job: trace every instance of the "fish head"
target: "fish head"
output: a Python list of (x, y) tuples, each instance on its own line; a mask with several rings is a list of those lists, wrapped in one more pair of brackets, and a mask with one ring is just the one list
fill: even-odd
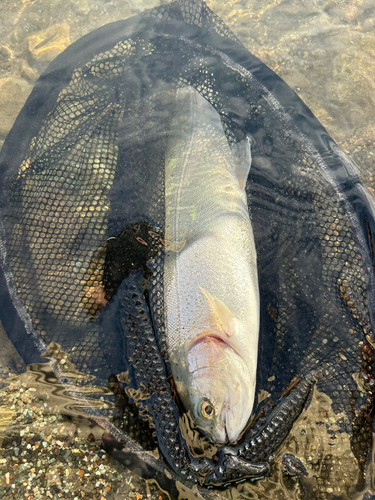
[(190, 411), (196, 426), (212, 441), (219, 444), (228, 444), (237, 440), (249, 420), (253, 405), (254, 398), (255, 380), (251, 380), (248, 366), (237, 352), (220, 339), (208, 336), (195, 343), (188, 352), (187, 370), (177, 387), (181, 399), (186, 409)]

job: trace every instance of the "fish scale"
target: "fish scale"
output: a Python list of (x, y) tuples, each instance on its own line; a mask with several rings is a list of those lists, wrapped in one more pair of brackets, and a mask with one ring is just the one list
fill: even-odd
[[(218, 112), (190, 86), (176, 91), (176, 114), (173, 119), (166, 157), (165, 190), (166, 218), (166, 255), (164, 267), (165, 319), (169, 358), (177, 390), (186, 408), (191, 410), (194, 419), (214, 441), (224, 442), (236, 440), (250, 417), (254, 400), (259, 328), (259, 300), (256, 252), (245, 192), (241, 185), (245, 186), (251, 162), (250, 145), (248, 138), (230, 149)], [(214, 409), (211, 421), (200, 414), (199, 406), (205, 399)], [(209, 336), (209, 341), (199, 341)]]

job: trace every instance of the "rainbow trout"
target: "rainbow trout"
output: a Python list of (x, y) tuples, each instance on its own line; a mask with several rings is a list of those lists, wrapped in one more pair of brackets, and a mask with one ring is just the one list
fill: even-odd
[(207, 100), (191, 87), (177, 90), (176, 109), (172, 124), (165, 166), (166, 252), (164, 275), (165, 322), (170, 364), (179, 397), (199, 428), (214, 442), (222, 444), (236, 441), (249, 419), (253, 407), (255, 391), (259, 326), (259, 295), (255, 244), (248, 211), (245, 187), (251, 163), (250, 139), (246, 139), (230, 148), (219, 115)]

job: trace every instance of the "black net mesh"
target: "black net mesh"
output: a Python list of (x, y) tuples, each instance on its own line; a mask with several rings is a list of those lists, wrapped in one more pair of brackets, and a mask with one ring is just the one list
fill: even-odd
[[(12, 307), (0, 312), (2, 321), (25, 362), (32, 362), (38, 350), (30, 348), (30, 334), (39, 349), (56, 341), (80, 370), (95, 375), (98, 383), (107, 383), (109, 376), (127, 371), (126, 392), (121, 392), (123, 419), (115, 422), (133, 437), (148, 434), (142, 445), (151, 447), (155, 437), (163, 455), (173, 470), (190, 481), (216, 485), (247, 477), (264, 475), (268, 468), (267, 463), (316, 389), (330, 396), (338, 428), (350, 436), (353, 452), (363, 470), (371, 447), (373, 368), (373, 340), (372, 331), (373, 291), (372, 247), (366, 242), (374, 227), (371, 207), (353, 169), (329, 136), (294, 93), (259, 61), (248, 53), (224, 24), (201, 2), (183, 1), (152, 10), (129, 20), (112, 24), (84, 37), (59, 56), (42, 76), (11, 131), (1, 153), (1, 179), (3, 296), (12, 297)], [(217, 109), (230, 146), (247, 136), (252, 136), (252, 166), (246, 189), (256, 242), (261, 300), (261, 326), (258, 365), (257, 392), (269, 395), (256, 401), (253, 417), (240, 444), (227, 448), (216, 447), (197, 459), (181, 431), (182, 412), (170, 377), (164, 327), (163, 282), (164, 210), (164, 166), (176, 89), (188, 85), (193, 87)]]

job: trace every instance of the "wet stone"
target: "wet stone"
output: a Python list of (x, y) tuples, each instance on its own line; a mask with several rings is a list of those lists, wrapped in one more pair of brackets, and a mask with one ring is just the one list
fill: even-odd
[[(100, 427), (94, 426), (81, 415), (80, 426), (73, 422), (69, 415), (54, 413), (56, 401), (45, 403), (45, 385), (41, 387), (25, 373), (18, 378), (13, 376), (7, 386), (0, 390), (0, 399), (6, 406), (0, 406), (0, 421), (3, 425), (7, 423), (7, 428), (0, 426), (0, 498), (6, 500), (17, 498), (33, 498), (37, 500), (53, 498), (88, 498), (95, 500), (122, 498), (137, 499), (146, 498), (166, 500), (167, 496), (153, 483), (148, 483), (111, 458), (106, 452), (96, 445), (103, 431)], [(11, 420), (4, 422), (3, 408), (13, 407)], [(25, 410), (32, 412), (34, 419), (25, 418)]]
[(70, 45), (70, 28), (68, 23), (64, 22), (52, 26), (35, 34), (31, 35), (28, 39), (28, 45), (29, 51), (34, 60), (41, 62), (47, 62), (51, 61)]
[(308, 476), (306, 469), (300, 460), (292, 454), (287, 453), (283, 455), (282, 460), (283, 470), (284, 474), (291, 476), (296, 477)]
[(22, 77), (33, 82), (34, 82), (40, 77), (39, 72), (29, 66), (26, 61), (22, 61), (21, 73)]
[(2, 45), (1, 47), (0, 45), (0, 62), (5, 62), (11, 59), (12, 55), (12, 51), (6, 46)]
[[(235, 28), (238, 28), (238, 24), (239, 25), (244, 26), (244, 35), (248, 37), (250, 32), (251, 34), (255, 30), (249, 29), (249, 24), (248, 21), (250, 20), (243, 16), (243, 13), (239, 10), (235, 10), (231, 12), (229, 10), (229, 5), (235, 4), (239, 4), (238, 3), (237, 1), (233, 2), (229, 2), (227, 8), (227, 4), (216, 2), (214, 3), (217, 4), (222, 5), (222, 8), (228, 10), (228, 19), (232, 19), (235, 21), (237, 17), (240, 18), (238, 23), (237, 23)], [(289, 82), (290, 83), (291, 83), (293, 87), (298, 84), (300, 88), (301, 86), (304, 91), (304, 87), (308, 85), (309, 81), (309, 79), (303, 76), (303, 68), (301, 65), (301, 68), (290, 67), (289, 71), (285, 70), (284, 71), (288, 76), (289, 74), (291, 79), (292, 78), (297, 74), (301, 76), (299, 77), (304, 79), (300, 81), (298, 80), (300, 79), (295, 78), (295, 79)], [(305, 14), (305, 8), (306, 10), (305, 3), (304, 3), (300, 5), (296, 5), (296, 3), (294, 3), (294, 8), (293, 12), (294, 16), (290, 16), (290, 19), (286, 19), (290, 22), (286, 23), (279, 23), (286, 27), (283, 29), (288, 30), (295, 31), (296, 27), (296, 15), (297, 13), (301, 13), (301, 17), (306, 15)], [(142, 4), (143, 5), (147, 7), (150, 7), (149, 3), (138, 0), (129, 0), (129, 4), (130, 4), (135, 7), (133, 8), (139, 7), (140, 9)], [(275, 2), (274, 6), (269, 6), (274, 9), (275, 12), (274, 17), (278, 19), (280, 18), (280, 14), (277, 11), (277, 7), (278, 9), (279, 2)], [(349, 2), (344, 1), (346, 2), (331, 2), (331, 5), (335, 5), (335, 6), (339, 4), (344, 5), (346, 8), (349, 3), (354, 4), (355, 4), (355, 1)], [(100, 10), (98, 6), (98, 11), (100, 14), (102, 13), (103, 5), (107, 5), (110, 3), (116, 3), (111, 1), (109, 2), (105, 0), (104, 2), (100, 2)], [(62, 495), (62, 497), (68, 498), (70, 495), (68, 496), (67, 494), (69, 490), (67, 488), (57, 494)], [(289, 44), (284, 41), (285, 40), (283, 37), (282, 50), (283, 52), (288, 50), (288, 46)], [(77, 476), (77, 472), (74, 468), (74, 472), (69, 475), (70, 481), (73, 481), (76, 476)], [(285, 57), (286, 61), (292, 61), (293, 53), (293, 48), (292, 43), (290, 44), (292, 52), (290, 57)], [(75, 463), (77, 462), (74, 455), (69, 451), (66, 455), (68, 455), (70, 460), (74, 459)], [(248, 8), (255, 9), (255, 5), (254, 7), (245, 2), (240, 2), (240, 5), (245, 4), (247, 9)], [(257, 21), (256, 23), (252, 23), (254, 27), (258, 23), (260, 28), (263, 32), (264, 28), (261, 22)], [(108, 475), (109, 480), (113, 481), (113, 478), (117, 478), (117, 474), (115, 472), (113, 477), (112, 478), (112, 474)], [(349, 76), (345, 82), (345, 85), (349, 86), (349, 85), (352, 80)], [(21, 482), (24, 480), (25, 476), (23, 474), (16, 482)], [(310, 433), (306, 433), (305, 429), (301, 429), (301, 435), (307, 435)], [(265, 15), (269, 16), (270, 10), (271, 9), (264, 9), (265, 13)], [(91, 480), (95, 483), (95, 478), (93, 474), (90, 474), (90, 480)], [(353, 64), (352, 63), (355, 58), (355, 54), (351, 54), (354, 56), (350, 58), (350, 64)], [(329, 486), (328, 486), (326, 491), (330, 493), (333, 491), (331, 487)], [(322, 113), (325, 111), (327, 117), (327, 121), (330, 117), (330, 116), (322, 107)], [(323, 24), (320, 20), (316, 23), (319, 27), (324, 25)], [(19, 417), (21, 423), (23, 417), (25, 413), (21, 413)], [(359, 78), (358, 81), (355, 82), (355, 86), (359, 86), (360, 80)], [(313, 465), (311, 461), (309, 462), (310, 470), (314, 465), (315, 461)], [(318, 71), (310, 71), (310, 73), (317, 75)], [(340, 467), (338, 467), (336, 463), (335, 466), (335, 470), (339, 470), (340, 472)], [(317, 457), (320, 459), (316, 461), (319, 465), (322, 460), (321, 461), (321, 457)], [(322, 51), (322, 60), (324, 56), (325, 58), (325, 52), (327, 51)], [(259, 13), (259, 16), (254, 16), (255, 19), (258, 19), (258, 17), (261, 17), (261, 13)], [(279, 63), (280, 64), (284, 64), (283, 59), (281, 59)], [(85, 468), (85, 464), (82, 465), (82, 470), (86, 470)], [(241, 489), (242, 487), (244, 488), (248, 486), (249, 485), (241, 485)], [(132, 493), (133, 496), (131, 498), (136, 497), (136, 493)], [(329, 257), (331, 259), (333, 258), (333, 254), (330, 254)], [(28, 3), (32, 4), (34, 2), (23, 2), (24, 4)], [(90, 2), (90, 5), (94, 5), (96, 3), (94, 2)], [(349, 95), (348, 102), (352, 101), (352, 100)], [(86, 491), (84, 486), (82, 486), (82, 491)], [(73, 4), (73, 0), (70, 0), (69, 4)], [(293, 453), (297, 453), (297, 450), (292, 450)], [(321, 92), (319, 92), (319, 100), (321, 97)], [(74, 0), (74, 4), (80, 4)], [(318, 5), (322, 5), (328, 2), (324, 2)], [(35, 30), (42, 28), (40, 27), (31, 31), (37, 31)], [(311, 449), (316, 450), (317, 446), (316, 448), (315, 446)], [(252, 492), (250, 493), (253, 498), (254, 494)], [(46, 494), (48, 499), (51, 495)], [(251, 45), (247, 45), (252, 49), (253, 48)], [(51, 434), (46, 433), (46, 436), (49, 436)], [(86, 26), (86, 23), (81, 23), (81, 24)], [(366, 81), (363, 77), (361, 81)], [(127, 496), (126, 495), (121, 498), (127, 498)], [(81, 2), (83, 6), (84, 9), (84, 2)], [(214, 8), (215, 11), (216, 9), (219, 14), (219, 10)], [(306, 457), (304, 457), (305, 459), (306, 464), (307, 462)], [(343, 476), (348, 473), (346, 471), (345, 474), (342, 474)], [(12, 408), (15, 409), (15, 407), (13, 404)], [(234, 31), (238, 33), (238, 29)], [(21, 76), (27, 77), (26, 73), (25, 75)], [(269, 498), (273, 497), (269, 494)], [(335, 60), (339, 63), (341, 62), (337, 60)], [(326, 273), (329, 274), (330, 270)], [(325, 437), (326, 436), (323, 436), (323, 441)], [(74, 447), (77, 446), (76, 442)], [(45, 335), (45, 332), (41, 333)], [(18, 411), (18, 409), (16, 406), (16, 410)], [(350, 463), (348, 468), (349, 470), (350, 465)], [(43, 1), (48, 2), (48, 0)], [(273, 57), (271, 51), (271, 56)], [(354, 482), (351, 477), (352, 482)], [(55, 4), (56, 2), (57, 1), (53, 2)], [(80, 17), (81, 21), (83, 20)], [(343, 358), (340, 355), (341, 359)], [(272, 13), (271, 11), (271, 15), (272, 17)], [(275, 55), (275, 59), (276, 61), (276, 57)], [(287, 62), (287, 66), (289, 63)], [(28, 410), (27, 412), (26, 414), (28, 414)], [(341, 467), (341, 471), (342, 473), (342, 469)], [(370, 94), (367, 95), (371, 95), (371, 92)], [(77, 13), (79, 13), (78, 10)], [(329, 71), (329, 69), (326, 70)], [(347, 453), (344, 454), (347, 455)], [(87, 491), (89, 491), (88, 488)], [(314, 7), (315, 9), (315, 4)], [(220, 14), (221, 16), (221, 11)], [(371, 26), (373, 25), (368, 25)], [(319, 83), (320, 85), (320, 80)], [(61, 440), (63, 439), (62, 437)], [(40, 464), (40, 459), (39, 462)], [(116, 486), (115, 484), (114, 487)], [(26, 498), (26, 493), (25, 496)], [(274, 498), (276, 497), (275, 495)], [(302, 433), (303, 430), (303, 434)], [(138, 496), (137, 499), (138, 500)]]

